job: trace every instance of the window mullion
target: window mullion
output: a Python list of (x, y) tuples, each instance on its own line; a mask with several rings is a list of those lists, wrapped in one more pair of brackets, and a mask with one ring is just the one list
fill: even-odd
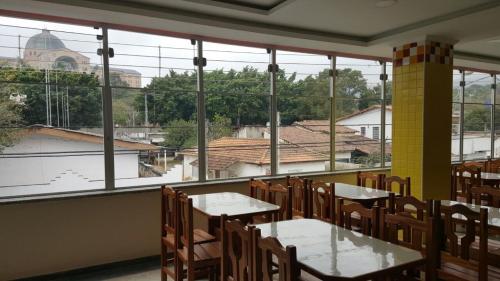
[(114, 151), (114, 140), (113, 123), (112, 100), (112, 92), (110, 84), (109, 63), (109, 59), (110, 51), (108, 41), (108, 31), (107, 27), (102, 27), (102, 39), (103, 43), (101, 51), (103, 62), (103, 74), (104, 86), (102, 90), (103, 127), (104, 143), (104, 155), (105, 177), (105, 187), (107, 190), (111, 190), (115, 189)]
[(336, 129), (335, 121), (336, 117), (336, 78), (337, 74), (336, 69), (336, 56), (329, 56), (330, 62), (330, 74), (329, 85), (330, 107), (330, 116), (329, 120), (330, 130), (330, 171), (335, 171), (336, 153), (336, 147), (335, 143)]

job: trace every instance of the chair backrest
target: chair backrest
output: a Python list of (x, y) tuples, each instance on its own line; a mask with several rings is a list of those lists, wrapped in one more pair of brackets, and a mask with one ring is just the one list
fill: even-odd
[[(353, 220), (359, 220), (359, 227), (358, 231), (366, 235), (369, 235), (374, 237), (378, 237), (379, 233), (379, 207), (375, 206), (370, 209), (365, 207), (359, 203), (355, 203), (345, 204), (343, 199), (338, 199), (337, 204), (337, 214), (338, 220), (337, 225), (338, 225), (347, 229), (353, 230)], [(357, 217), (352, 217), (357, 213)]]
[[(259, 229), (255, 229), (255, 234), (257, 242), (255, 248), (254, 246), (255, 252), (254, 281), (297, 281), (300, 273), (300, 271), (297, 261), (296, 247), (292, 246), (288, 246), (284, 249), (276, 237), (271, 237), (261, 238)], [(278, 277), (275, 273), (275, 269), (277, 265)]]
[(176, 200), (177, 192), (171, 187), (166, 186), (162, 186), (161, 189), (161, 230), (162, 236), (169, 234), (175, 234), (175, 218)]
[(311, 212), (314, 218), (329, 222), (335, 225), (336, 221), (336, 216), (335, 212), (336, 210), (335, 187), (335, 183), (328, 183), (321, 181), (311, 181), (311, 188), (312, 194), (311, 199)]
[(493, 173), (500, 173), (500, 159), (491, 159), (486, 163), (485, 170), (485, 171)]
[[(479, 239), (479, 252), (478, 264), (479, 280), (487, 280), (488, 248), (488, 216), (487, 209), (482, 208), (479, 213), (472, 210), (466, 206), (461, 204), (457, 204), (449, 206), (442, 206), (438, 204), (435, 210), (436, 214), (443, 214), (444, 234), (445, 241), (443, 241), (443, 245), (447, 245), (446, 250), (450, 255), (459, 259), (469, 261), (470, 259), (470, 250), (472, 243)], [(456, 227), (457, 224), (462, 224), (465, 229), (465, 233), (459, 237), (457, 234)]]
[(383, 174), (376, 174), (369, 172), (364, 172), (358, 171), (357, 176), (357, 184), (358, 186), (374, 188), (375, 189), (383, 189), (383, 185), (382, 184), (384, 180), (385, 175)]
[(286, 176), (286, 186), (287, 186), (292, 188), (292, 209), (295, 215), (301, 216), (305, 218), (311, 218), (309, 202), (310, 203), (309, 195), (310, 197), (309, 187), (310, 182), (308, 179), (296, 177)]
[(467, 202), (472, 203), (478, 205), (482, 205), (500, 208), (500, 189), (495, 188), (487, 185), (483, 185), (481, 186), (474, 186), (470, 188), (467, 197)]
[(273, 219), (274, 221), (287, 220), (291, 220), (293, 215), (292, 206), (292, 194), (293, 190), (284, 186), (280, 184), (272, 184), (269, 188), (269, 198), (268, 202), (276, 205), (280, 206), (279, 212)]
[(400, 197), (396, 197), (394, 193), (389, 193), (389, 204), (388, 209), (389, 213), (394, 214), (400, 214), (408, 216), (412, 216), (419, 220), (423, 221), (425, 213), (432, 213), (432, 207), (430, 210), (427, 202), (421, 201), (417, 198), (412, 196)]
[(468, 189), (472, 186), (477, 185), (481, 185), (481, 167), (474, 165), (470, 165), (462, 164), (455, 166), (454, 173), (455, 177), (452, 190), (452, 197), (451, 195), (452, 200), (456, 200), (458, 194), (459, 194), (465, 197), (468, 192)]
[(188, 266), (194, 263), (194, 246), (193, 207), (192, 198), (190, 198), (184, 193), (178, 193), (177, 201), (178, 201), (176, 214), (178, 225), (175, 230), (175, 239), (178, 249), (181, 249), (186, 246), (188, 255), (187, 260)]
[[(435, 280), (436, 274), (436, 269), (439, 262), (438, 257), (439, 250), (437, 241), (439, 240), (438, 233), (439, 219), (431, 215), (427, 216), (424, 220), (420, 220), (402, 213), (391, 214), (385, 209), (380, 209), (380, 239), (415, 250), (422, 252), (426, 258), (426, 264), (425, 268), (426, 274), (426, 280)], [(430, 199), (426, 204), (428, 210), (432, 210), (434, 204)], [(402, 230), (403, 235), (400, 234)]]
[(250, 197), (264, 201), (268, 201), (268, 196), (269, 188), (271, 184), (270, 182), (265, 182), (261, 180), (251, 178), (249, 182), (249, 193)]
[(398, 191), (400, 196), (411, 196), (410, 181), (410, 177), (407, 177), (404, 179), (398, 176), (390, 176), (392, 177), (388, 177), (384, 178), (384, 184), (385, 190), (390, 192), (394, 190), (392, 190), (392, 185), (396, 183), (399, 187), (397, 191), (397, 193)]
[(221, 253), (221, 280), (226, 281), (251, 281), (253, 272), (253, 246), (255, 242), (253, 238), (253, 230), (254, 226), (246, 226), (239, 220), (228, 220), (226, 215), (222, 215), (220, 223), (221, 243), (222, 250)]

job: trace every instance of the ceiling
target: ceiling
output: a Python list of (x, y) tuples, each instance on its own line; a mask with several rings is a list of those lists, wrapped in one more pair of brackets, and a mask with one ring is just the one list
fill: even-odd
[(500, 0), (399, 0), (395, 5), (383, 8), (377, 7), (378, 0), (131, 0), (125, 1), (71, 0), (2, 0), (0, 14), (10, 11), (56, 16), (124, 26), (137, 27), (159, 31), (163, 30), (208, 38), (216, 38), (258, 43), (268, 45), (275, 45), (387, 58), (392, 57), (392, 47), (430, 37), (439, 40), (455, 43), (455, 65), (496, 71), (500, 71), (500, 29), (498, 25), (498, 16), (500, 12)]

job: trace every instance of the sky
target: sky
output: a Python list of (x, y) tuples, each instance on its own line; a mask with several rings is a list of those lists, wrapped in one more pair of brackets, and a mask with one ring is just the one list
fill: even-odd
[[(195, 51), (189, 40), (170, 37), (113, 30), (108, 30), (110, 46), (115, 50), (115, 57), (110, 59), (111, 67), (127, 68), (139, 71), (142, 75), (142, 86), (146, 85), (152, 77), (156, 77), (160, 74), (158, 69), (159, 63), (158, 57), (161, 53), (161, 75), (165, 75), (170, 69), (181, 71), (194, 69), (192, 62)], [(9, 57), (18, 57), (19, 37), (20, 34), (20, 44), (22, 49), (30, 37), (41, 32), (41, 29), (50, 29), (52, 34), (60, 38), (69, 49), (76, 51), (90, 58), (91, 64), (101, 64), (101, 58), (95, 53), (100, 44), (96, 37), (101, 31), (90, 27), (70, 25), (5, 17), (0, 17), (0, 51), (0, 56)], [(208, 61), (206, 71), (223, 68), (225, 70), (233, 69), (238, 70), (248, 65), (265, 72), (269, 61), (269, 56), (264, 49), (204, 42), (204, 55)], [(277, 64), (289, 74), (296, 72), (299, 79), (311, 74), (315, 75), (325, 68), (329, 67), (329, 59), (325, 56), (277, 51)], [(337, 57), (337, 68), (341, 69), (349, 67), (362, 71), (369, 87), (375, 86), (378, 82), (381, 67), (377, 61), (372, 61)], [(388, 75), (393, 70), (388, 67)]]

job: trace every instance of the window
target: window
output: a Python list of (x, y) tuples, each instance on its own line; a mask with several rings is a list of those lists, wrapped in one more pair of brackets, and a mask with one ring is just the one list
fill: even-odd
[(373, 139), (375, 140), (379, 140), (380, 138), (380, 131), (379, 133), (380, 128), (378, 127), (373, 127)]
[[(264, 176), (271, 165), (269, 129), (269, 108), (270, 98), (269, 94), (270, 82), (267, 67), (269, 63), (269, 55), (265, 49), (254, 48), (204, 42), (203, 49), (207, 64), (204, 75), (205, 106), (207, 126), (206, 144), (208, 179), (216, 179), (260, 176)], [(217, 169), (223, 171), (220, 173), (210, 174), (210, 172)]]
[(0, 35), (2, 42), (0, 49), (0, 118), (0, 191), (0, 197), (18, 196), (39, 193), (65, 192), (100, 189), (104, 187), (104, 161), (102, 139), (102, 77), (99, 72), (102, 68), (101, 59), (95, 54), (100, 42), (96, 40), (96, 34), (100, 31), (93, 28), (1, 17), (3, 25)]
[[(193, 65), (193, 53), (196, 47), (191, 44), (191, 40), (131, 32), (109, 30), (109, 46), (114, 49), (115, 55), (110, 61), (110, 79), (113, 97), (113, 117), (115, 141), (115, 183), (116, 187), (131, 186), (147, 183), (174, 183), (194, 180), (198, 180), (197, 119), (197, 96), (196, 87), (197, 75)], [(130, 44), (130, 42), (148, 42), (143, 44)]]
[(463, 135), (463, 149), (462, 151), (464, 160), (481, 159), (485, 159), (490, 156), (491, 148), (491, 112), (492, 108), (491, 97), (491, 79), (490, 74), (470, 72), (465, 72), (464, 110), (463, 114), (464, 122), (463, 126), (464, 130)]
[[(377, 133), (379, 137), (375, 138), (375, 128), (380, 128), (381, 124), (382, 104), (382, 86), (380, 78), (381, 70), (380, 62), (338, 57), (337, 62), (336, 97), (336, 122), (337, 130), (342, 129), (344, 132), (337, 132), (336, 137), (336, 160), (344, 159), (348, 159), (347, 163), (340, 161), (336, 163), (336, 170), (351, 169), (356, 169), (370, 167), (376, 167), (381, 165), (381, 151), (380, 132)], [(386, 135), (390, 135), (390, 131), (386, 131)], [(390, 107), (386, 111), (390, 111)]]
[(330, 169), (330, 111), (329, 84), (330, 62), (327, 56), (291, 52), (277, 51), (277, 63), (280, 69), (277, 75), (277, 104), (279, 117), (278, 136), (278, 173), (282, 174), (300, 172), (326, 171)]

